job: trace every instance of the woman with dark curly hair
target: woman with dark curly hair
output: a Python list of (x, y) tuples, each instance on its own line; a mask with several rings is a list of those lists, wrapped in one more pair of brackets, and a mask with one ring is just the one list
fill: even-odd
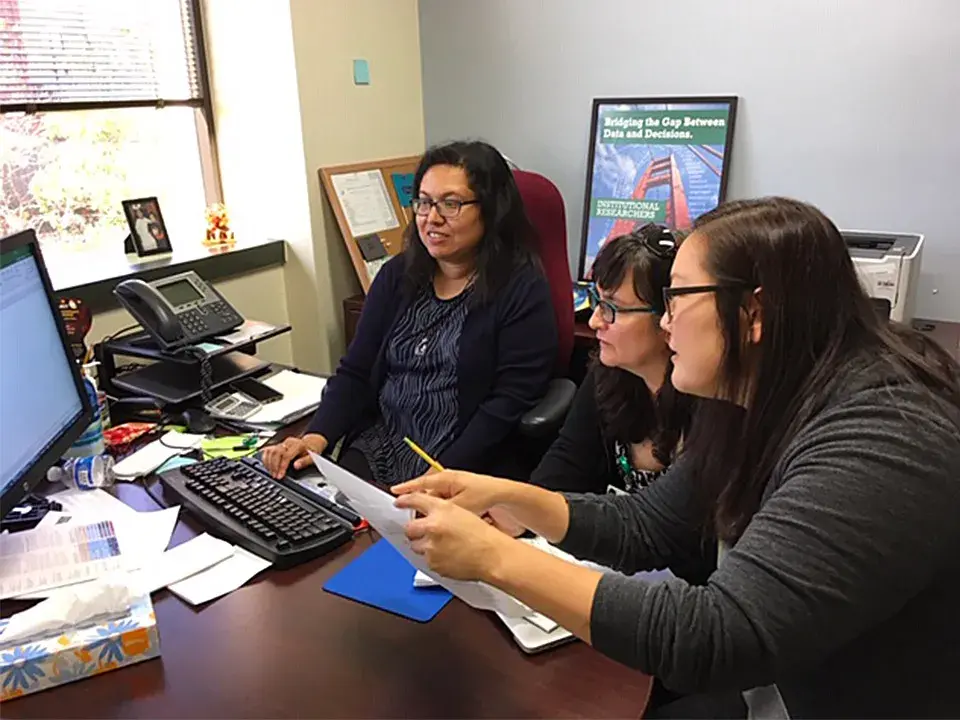
[(592, 294), (593, 313), (588, 323), (596, 332), (600, 348), (578, 393), (559, 436), (532, 475), (531, 483), (553, 490), (575, 492), (639, 491), (651, 484), (671, 462), (690, 420), (691, 398), (677, 393), (670, 382), (670, 351), (659, 323), (663, 310), (663, 288), (668, 286), (677, 239), (666, 229), (650, 223), (629, 234), (610, 239), (600, 251), (592, 268), (596, 287)]

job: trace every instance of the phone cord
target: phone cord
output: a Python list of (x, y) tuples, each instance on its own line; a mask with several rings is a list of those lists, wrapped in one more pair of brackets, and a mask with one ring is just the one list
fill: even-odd
[(204, 405), (210, 402), (212, 398), (211, 388), (213, 384), (213, 373), (212, 366), (208, 354), (201, 349), (196, 347), (187, 347), (184, 351), (198, 360), (199, 365), (200, 387), (201, 398)]

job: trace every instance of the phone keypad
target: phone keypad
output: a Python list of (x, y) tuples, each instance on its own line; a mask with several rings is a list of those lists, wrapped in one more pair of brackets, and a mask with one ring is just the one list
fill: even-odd
[(209, 305), (210, 310), (219, 317), (221, 321), (231, 326), (242, 323), (243, 321), (242, 317), (238, 314), (234, 308), (224, 301), (216, 301)]
[(204, 317), (196, 310), (190, 310), (185, 313), (183, 313), (178, 316), (182, 323), (188, 335), (193, 336), (199, 335), (208, 332), (208, 325)]
[(186, 333), (190, 337), (225, 332), (242, 323), (242, 319), (231, 306), (224, 301), (219, 300), (195, 307), (178, 314), (178, 318), (181, 322)]

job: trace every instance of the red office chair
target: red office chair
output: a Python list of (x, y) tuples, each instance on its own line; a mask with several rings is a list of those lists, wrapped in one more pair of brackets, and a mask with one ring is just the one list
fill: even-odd
[(568, 370), (574, 343), (574, 314), (571, 277), (568, 260), (565, 209), (563, 199), (558, 189), (551, 181), (539, 174), (522, 170), (514, 170), (514, 177), (523, 200), (527, 214), (537, 233), (537, 248), (551, 292), (559, 336), (559, 344), (555, 376), (564, 377)]
[(514, 177), (523, 200), (527, 214), (537, 233), (537, 249), (551, 292), (559, 338), (558, 352), (553, 380), (544, 399), (521, 419), (520, 433), (528, 437), (552, 439), (556, 434), (566, 415), (576, 390), (574, 383), (565, 377), (569, 367), (574, 343), (574, 314), (571, 277), (568, 262), (565, 208), (562, 196), (554, 183), (541, 175), (523, 170), (514, 170)]

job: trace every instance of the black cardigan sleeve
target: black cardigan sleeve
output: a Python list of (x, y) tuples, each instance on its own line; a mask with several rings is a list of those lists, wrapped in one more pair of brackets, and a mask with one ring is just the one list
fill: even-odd
[(604, 493), (610, 483), (622, 488), (623, 484), (612, 464), (611, 453), (603, 441), (596, 402), (594, 374), (591, 370), (587, 375), (577, 392), (570, 410), (558, 436), (530, 477), (530, 483), (555, 491), (586, 493)]
[[(474, 471), (482, 469), (495, 448), (514, 430), (523, 414), (543, 397), (550, 379), (557, 353), (558, 335), (548, 283), (539, 272), (530, 269), (517, 274), (508, 288), (499, 295), (495, 308), (495, 333), (493, 339), (495, 349), (495, 372), (493, 384), (460, 434), (436, 459), (445, 467)], [(461, 337), (460, 353), (479, 352), (476, 348), (467, 346)]]
[(326, 437), (331, 447), (343, 436), (353, 430), (366, 411), (375, 405), (378, 389), (373, 382), (372, 373), (383, 341), (402, 302), (401, 289), (404, 268), (402, 255), (398, 255), (379, 271), (366, 297), (355, 336), (333, 376), (328, 379), (321, 401), (307, 429), (307, 433), (319, 433)]

